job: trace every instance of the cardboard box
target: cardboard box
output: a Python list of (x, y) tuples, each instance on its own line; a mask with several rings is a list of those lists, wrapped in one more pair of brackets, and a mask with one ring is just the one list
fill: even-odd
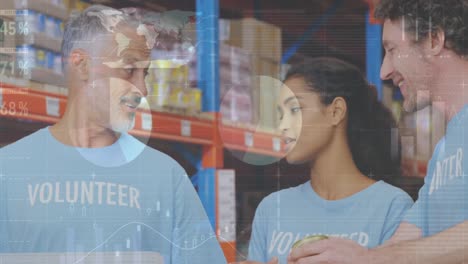
[(256, 113), (258, 118), (255, 123), (261, 128), (273, 129), (274, 130), (278, 127), (279, 121), (277, 107), (276, 108), (280, 90), (282, 85), (282, 84), (279, 80), (266, 76), (262, 76), (254, 78), (254, 83), (255, 95), (254, 100), (256, 100), (254, 104), (254, 110)]
[(61, 44), (62, 40), (60, 39), (53, 38), (49, 36), (48, 36), (44, 33), (31, 33), (27, 35), (17, 35), (16, 39), (16, 43), (23, 44), (32, 45), (58, 53), (62, 52), (61, 51)]
[[(193, 109), (198, 107), (190, 104), (190, 105), (183, 102), (192, 99), (183, 99), (186, 98), (195, 98), (194, 91), (190, 90), (189, 79), (189, 65), (181, 65), (181, 66), (170, 60), (154, 60), (150, 67), (149, 74), (146, 80), (148, 86), (150, 90), (148, 94), (148, 101), (151, 109), (159, 109), (165, 107), (170, 107), (188, 109), (188, 108)], [(186, 95), (186, 91), (190, 92)]]
[(4, 16), (0, 16), (0, 75), (8, 76), (11, 77), (16, 76), (18, 69), (16, 62), (16, 41), (15, 37), (16, 33), (15, 16), (8, 16), (8, 14), (4, 12)]
[(201, 112), (202, 91), (200, 89), (196, 88), (189, 88), (191, 89), (186, 89), (182, 99), (186, 108), (189, 113), (197, 113)]
[(273, 25), (251, 18), (246, 18), (238, 20), (232, 20), (224, 21), (223, 26), (223, 31), (226, 39), (224, 43), (241, 48), (249, 52), (253, 55), (278, 61), (281, 59), (282, 51), (282, 42), (281, 29)]
[(279, 63), (272, 60), (256, 57), (252, 61), (253, 68), (252, 73), (252, 86), (251, 90), (252, 96), (253, 116), (254, 114), (253, 120), (255, 124), (263, 128), (276, 129), (278, 125), (278, 119), (276, 107), (280, 88), (282, 84), (280, 77), (281, 68)]
[[(227, 115), (226, 119), (236, 122), (249, 120), (247, 124), (252, 124), (261, 128), (276, 129), (278, 124), (278, 119), (276, 106), (280, 88), (282, 84), (280, 80), (280, 64), (272, 60), (256, 56), (251, 58), (251, 70), (247, 71), (234, 65), (224, 64), (220, 64), (220, 79), (221, 111), (226, 111), (222, 115)], [(248, 113), (236, 105), (232, 106), (232, 104), (238, 104), (232, 100), (237, 100), (239, 94), (246, 94), (250, 101)]]
[(201, 107), (202, 93), (200, 89), (196, 88), (184, 88), (171, 86), (171, 83), (154, 83), (150, 95), (146, 96), (151, 109), (155, 110), (159, 110), (165, 108), (184, 110), (189, 113), (198, 113), (201, 111)]
[[(251, 72), (239, 67), (234, 66), (236, 65), (223, 64), (219, 66), (220, 81), (221, 85), (225, 84), (230, 85), (235, 85), (239, 86), (250, 87), (251, 85), (251, 79), (252, 77)], [(221, 93), (222, 95), (223, 88), (221, 88)]]
[(250, 94), (246, 91), (238, 90), (234, 89), (230, 89), (224, 96), (221, 102), (220, 109), (221, 114), (223, 119), (232, 122), (230, 123), (248, 124), (252, 124), (252, 108)]
[(276, 79), (280, 80), (281, 70), (280, 63), (277, 61), (272, 60), (263, 58), (256, 56), (258, 57), (253, 57), (252, 62), (252, 73), (254, 76), (257, 75), (261, 75), (270, 77)]
[(244, 50), (241, 48), (225, 44), (220, 44), (219, 47), (219, 51), (220, 55), (219, 56), (220, 64), (228, 64), (245, 69), (246, 70), (250, 70), (251, 68), (252, 55), (248, 52)]
[(84, 10), (90, 6), (91, 6), (91, 4), (83, 1), (81, 0), (68, 0), (68, 6), (69, 10), (73, 11), (77, 11), (80, 12)]
[(52, 3), (48, 0), (11, 0), (5, 0), (7, 2), (14, 1), (15, 8), (19, 10), (23, 9), (27, 9), (34, 10), (40, 13), (54, 17), (60, 19), (64, 21), (68, 19), (69, 11), (64, 4), (60, 5)]
[[(37, 68), (33, 68), (30, 73), (22, 76), (23, 78), (41, 83), (49, 84), (53, 86), (57, 86), (61, 87), (65, 86), (65, 80), (64, 76), (56, 73), (52, 70), (48, 69)], [(53, 91), (58, 93), (58, 89)]]
[(156, 110), (164, 107), (169, 105), (169, 97), (171, 92), (170, 85), (171, 84), (162, 82), (160, 83), (153, 83), (151, 84), (149, 93), (147, 97), (147, 99), (151, 109)]
[[(13, 50), (16, 46), (16, 39), (17, 31), (16, 24), (14, 16), (1, 16), (0, 19), (0, 47), (3, 48), (13, 48)], [(4, 49), (1, 53), (7, 53)]]
[[(225, 44), (220, 44), (219, 49), (220, 54), (219, 57), (219, 73), (220, 81), (221, 85), (225, 84), (229, 86), (234, 84), (235, 85), (250, 86), (251, 84), (252, 60), (252, 56), (247, 52), (237, 47), (230, 46)], [(190, 63), (189, 76), (189, 80), (192, 86), (197, 84), (198, 79), (197, 72), (197, 56), (195, 55)], [(223, 93), (223, 87), (221, 87), (221, 96)]]
[(15, 76), (18, 69), (16, 62), (16, 45), (15, 34), (11, 34), (16, 32), (14, 17), (2, 16), (4, 17), (0, 17), (0, 75), (5, 75), (10, 77)]

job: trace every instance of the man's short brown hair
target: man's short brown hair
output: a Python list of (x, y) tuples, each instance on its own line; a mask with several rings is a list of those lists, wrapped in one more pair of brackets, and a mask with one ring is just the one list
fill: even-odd
[(468, 42), (465, 41), (465, 37), (468, 37), (468, 0), (381, 0), (375, 12), (375, 17), (382, 20), (389, 19), (393, 21), (404, 19), (405, 31), (413, 36), (412, 39), (416, 42), (422, 41), (439, 30), (444, 32), (446, 40), (445, 46), (461, 56), (468, 56)]

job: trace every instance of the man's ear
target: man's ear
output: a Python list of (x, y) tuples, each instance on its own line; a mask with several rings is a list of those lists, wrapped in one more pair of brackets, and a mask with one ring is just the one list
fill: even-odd
[(77, 74), (79, 79), (83, 81), (87, 81), (89, 78), (89, 56), (85, 50), (81, 49), (74, 49), (71, 53), (69, 57), (69, 67)]
[(336, 97), (331, 104), (327, 107), (329, 110), (329, 115), (331, 122), (331, 124), (335, 126), (339, 124), (344, 120), (345, 120), (347, 111), (347, 104), (344, 98), (342, 97)]
[(429, 32), (429, 39), (428, 37), (429, 45), (429, 51), (432, 57), (433, 56), (440, 56), (445, 46), (445, 40), (446, 42), (445, 34), (443, 30), (438, 29), (431, 32)]

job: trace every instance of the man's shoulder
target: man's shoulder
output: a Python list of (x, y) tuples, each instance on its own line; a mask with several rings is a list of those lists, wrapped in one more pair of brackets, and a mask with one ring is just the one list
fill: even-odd
[(414, 202), (410, 195), (402, 189), (387, 183), (383, 181), (378, 181), (380, 182), (375, 183), (375, 187), (374, 192), (379, 195), (379, 199), (373, 199), (373, 201), (382, 205), (387, 204), (394, 206), (400, 206), (404, 207), (411, 206)]

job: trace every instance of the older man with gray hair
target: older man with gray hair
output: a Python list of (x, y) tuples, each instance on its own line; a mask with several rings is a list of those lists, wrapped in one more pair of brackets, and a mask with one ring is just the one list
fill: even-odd
[(62, 48), (65, 75), (69, 93), (65, 114), (58, 123), (40, 130), (0, 150), (0, 171), (4, 176), (0, 186), (0, 262), (9, 263), (226, 263), (218, 242), (197, 195), (186, 174), (178, 163), (166, 155), (145, 145), (126, 132), (132, 128), (137, 108), (147, 93), (145, 80), (150, 64), (150, 53), (157, 36), (154, 27), (139, 23), (122, 11), (103, 6), (92, 6), (69, 20), (66, 26)]

